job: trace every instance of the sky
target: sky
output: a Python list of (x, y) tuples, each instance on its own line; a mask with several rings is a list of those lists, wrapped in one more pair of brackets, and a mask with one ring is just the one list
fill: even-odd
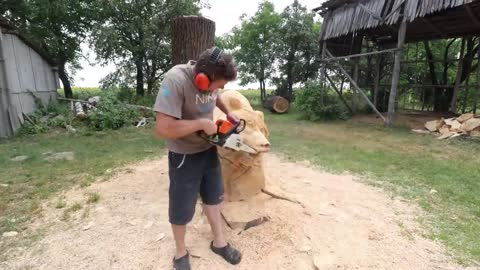
[[(211, 8), (202, 10), (202, 15), (216, 22), (216, 36), (219, 36), (230, 31), (235, 26), (241, 23), (239, 17), (243, 14), (252, 15), (256, 12), (259, 4), (264, 0), (208, 0)], [(96, 63), (94, 52), (88, 48), (88, 44), (82, 44), (82, 52), (85, 58), (81, 60), (82, 70), (79, 70), (74, 77), (74, 86), (83, 87), (95, 87), (99, 86), (99, 81), (104, 77), (115, 69), (113, 65), (102, 66)], [(271, 0), (274, 4), (277, 12), (281, 12), (287, 6), (293, 2), (293, 0)], [(324, 0), (299, 0), (300, 3), (310, 9), (318, 7)], [(232, 89), (236, 89), (241, 88), (237, 82), (232, 82), (225, 88)], [(256, 85), (248, 85), (245, 87), (256, 87)]]

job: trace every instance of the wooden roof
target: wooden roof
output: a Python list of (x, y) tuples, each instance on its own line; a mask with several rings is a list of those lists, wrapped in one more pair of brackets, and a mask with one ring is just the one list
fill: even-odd
[(372, 39), (386, 43), (395, 42), (397, 29), (403, 12), (405, 20), (409, 23), (406, 38), (407, 42), (480, 34), (480, 0), (329, 0), (314, 10), (320, 13), (324, 18), (321, 40), (333, 40), (359, 34), (365, 35)]

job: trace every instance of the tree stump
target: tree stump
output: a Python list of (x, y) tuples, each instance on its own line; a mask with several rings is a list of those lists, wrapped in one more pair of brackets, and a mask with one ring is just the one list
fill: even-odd
[(272, 112), (277, 113), (284, 113), (288, 110), (289, 106), (289, 104), (288, 100), (280, 96), (271, 96), (267, 98), (264, 104), (264, 107), (268, 109)]
[(197, 59), (201, 52), (214, 46), (215, 36), (215, 22), (203, 17), (197, 16), (181, 16), (183, 17), (178, 17), (172, 20), (171, 26), (172, 34), (172, 60), (174, 65), (187, 63), (188, 61)]

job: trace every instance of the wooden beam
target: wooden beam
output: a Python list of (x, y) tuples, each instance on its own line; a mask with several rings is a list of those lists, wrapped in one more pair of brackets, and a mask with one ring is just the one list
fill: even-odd
[(403, 52), (402, 48), (403, 48), (405, 41), (407, 27), (407, 23), (404, 19), (400, 26), (398, 37), (398, 49), (395, 53), (395, 62), (393, 71), (391, 91), (390, 92), (388, 107), (388, 111), (386, 125), (388, 127), (394, 126), (393, 125), (395, 113), (395, 106), (398, 86), (400, 78), (401, 65), (401, 61)]
[(474, 24), (479, 28), (480, 28), (480, 21), (476, 16), (471, 9), (470, 5), (466, 4), (468, 5), (464, 5), (466, 10), (468, 14), (468, 15)]
[(398, 51), (398, 48), (392, 48), (394, 49), (389, 49), (385, 50), (372, 52), (364, 53), (350, 55), (337, 57), (332, 57), (334, 56), (321, 60), (327, 62), (331, 61), (335, 61), (345, 59), (355, 58), (359, 57), (368, 56), (386, 53), (390, 53), (393, 52)]
[(328, 75), (326, 75), (326, 79), (328, 80), (330, 84), (334, 89), (340, 98), (341, 100), (347, 108), (352, 115), (353, 113), (353, 109), (350, 107), (345, 99), (342, 94), (336, 86), (332, 80)]
[[(385, 122), (386, 120), (385, 118), (377, 109), (371, 102), (362, 89), (359, 88), (357, 84), (353, 79), (343, 67), (342, 65), (337, 62), (334, 62), (335, 65), (341, 70), (344, 75), (351, 83), (354, 88), (360, 93), (367, 103), (381, 119)], [(333, 56), (326, 48), (326, 53), (329, 57), (333, 57)]]

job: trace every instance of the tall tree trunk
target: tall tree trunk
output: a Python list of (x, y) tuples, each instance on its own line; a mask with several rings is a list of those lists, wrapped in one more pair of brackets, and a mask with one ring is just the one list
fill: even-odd
[(73, 92), (72, 90), (70, 81), (66, 70), (65, 63), (62, 63), (58, 65), (58, 67), (59, 77), (64, 87), (64, 93), (66, 98), (73, 98)]
[(136, 66), (136, 92), (137, 96), (144, 96), (144, 80), (143, 63), (143, 59), (139, 58), (141, 59), (137, 59), (135, 64)]
[(215, 22), (203, 17), (197, 16), (181, 16), (183, 17), (178, 17), (172, 20), (171, 26), (172, 34), (172, 59), (174, 65), (186, 63), (187, 61), (197, 59), (201, 52), (214, 46), (215, 36)]

